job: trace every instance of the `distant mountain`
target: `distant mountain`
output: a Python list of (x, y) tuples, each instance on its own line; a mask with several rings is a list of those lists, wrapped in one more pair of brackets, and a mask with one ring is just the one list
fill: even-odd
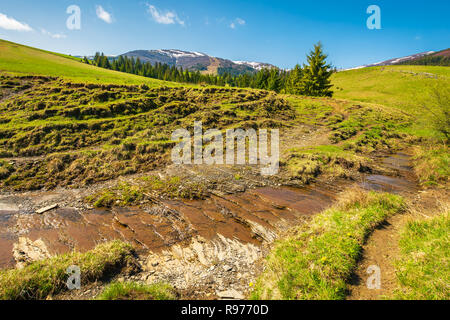
[(398, 64), (405, 65), (417, 65), (440, 66), (450, 66), (450, 49), (448, 49), (437, 52), (424, 56), (415, 58), (410, 60), (404, 61), (399, 62)]
[(450, 48), (443, 50), (435, 53), (435, 54), (432, 55), (434, 56), (440, 56), (450, 58)]
[(138, 50), (132, 51), (122, 54), (122, 56), (137, 58), (139, 58), (143, 63), (148, 62), (152, 64), (160, 63), (180, 67), (192, 71), (199, 71), (203, 73), (216, 74), (222, 74), (226, 72), (236, 75), (247, 73), (253, 73), (265, 68), (274, 68), (276, 67), (270, 64), (257, 62), (235, 61), (210, 56), (206, 54), (198, 52), (192, 52), (173, 49), (168, 49), (164, 50)]
[(413, 65), (447, 65), (448, 61), (450, 58), (450, 48), (439, 52), (431, 51), (419, 53), (399, 58), (396, 58), (376, 63), (365, 65), (360, 66), (353, 68), (342, 70), (344, 71), (349, 70), (353, 70), (370, 67), (381, 66), (397, 65), (401, 64), (406, 65), (412, 64)]

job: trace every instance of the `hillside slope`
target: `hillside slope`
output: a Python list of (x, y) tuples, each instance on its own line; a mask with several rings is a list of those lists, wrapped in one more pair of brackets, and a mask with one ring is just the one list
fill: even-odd
[(388, 66), (384, 67), (375, 67), (339, 72), (333, 75), (332, 82), (335, 86), (335, 93), (334, 97), (339, 98), (372, 103), (382, 104), (390, 107), (394, 107), (415, 115), (423, 113), (421, 109), (424, 103), (426, 103), (428, 91), (435, 86), (439, 86), (448, 87), (450, 82), (450, 68), (446, 67), (428, 66)]
[(82, 63), (75, 58), (45, 51), (14, 43), (0, 39), (0, 72), (5, 72), (17, 74), (31, 74), (56, 77), (61, 77), (68, 80), (86, 83), (106, 83), (124, 85), (131, 85), (144, 84), (153, 87), (164, 85), (169, 86), (175, 85), (170, 83), (129, 74), (104, 69)]
[[(191, 127), (194, 121), (202, 120), (206, 128), (225, 128), (234, 126), (259, 128), (278, 127), (289, 130), (288, 119), (293, 119), (292, 126), (315, 125), (323, 126), (333, 144), (356, 150), (384, 148), (388, 146), (393, 130), (410, 130), (411, 119), (404, 112), (425, 118), (416, 95), (423, 95), (427, 87), (436, 84), (448, 84), (448, 69), (435, 67), (391, 67), (349, 71), (335, 74), (333, 80), (337, 88), (336, 96), (351, 101), (337, 101), (333, 99), (312, 99), (307, 97), (279, 95), (260, 90), (191, 86), (160, 81), (94, 67), (63, 56), (7, 42), (1, 41), (0, 69), (17, 75), (0, 75), (0, 158), (29, 157), (37, 163), (32, 174), (26, 164), (20, 168), (3, 169), (3, 185), (20, 189), (31, 189), (76, 183), (88, 184), (154, 168), (171, 147), (170, 135), (176, 127)], [(50, 171), (62, 172), (65, 167), (66, 172), (59, 176), (54, 174), (55, 180), (45, 178)], [(28, 78), (24, 74), (42, 74), (46, 77)], [(62, 152), (70, 154), (62, 158), (49, 155)], [(99, 170), (99, 164), (107, 159), (109, 163)], [(388, 107), (369, 105), (363, 102), (384, 104)], [(75, 167), (82, 171), (73, 175)], [(28, 181), (20, 176), (34, 177)], [(152, 88), (137, 85), (147, 83)], [(39, 163), (32, 157), (39, 157)], [(123, 87), (130, 83), (136, 85)]]

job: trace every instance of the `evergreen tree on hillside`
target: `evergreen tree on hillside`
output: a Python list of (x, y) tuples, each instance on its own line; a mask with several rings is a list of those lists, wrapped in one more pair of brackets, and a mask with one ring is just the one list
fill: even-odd
[(270, 74), (268, 80), (268, 85), (267, 83), (268, 88), (266, 89), (271, 90), (277, 92), (277, 93), (280, 92), (282, 85), (282, 81), (279, 72), (276, 68), (272, 68), (270, 71)]
[(268, 85), (268, 80), (270, 73), (269, 69), (268, 69), (265, 68), (261, 70), (255, 75), (254, 80), (251, 86), (254, 88), (263, 89), (267, 89)]
[(303, 75), (301, 83), (301, 94), (311, 96), (324, 96), (331, 97), (333, 93), (331, 89), (332, 85), (331, 84), (330, 78), (333, 72), (331, 67), (326, 60), (328, 56), (324, 54), (322, 45), (320, 42), (314, 46), (314, 48), (307, 57), (308, 65), (304, 65), (303, 71)]
[(108, 58), (102, 54), (102, 67), (107, 69), (111, 69), (111, 66)]
[(100, 66), (100, 53), (98, 52), (96, 52), (94, 58), (94, 65), (99, 66)]
[(135, 73), (139, 75), (143, 75), (142, 70), (143, 67), (141, 61), (139, 57), (136, 59), (135, 66)]
[(303, 71), (300, 65), (297, 64), (289, 73), (286, 80), (285, 89), (286, 93), (293, 94), (302, 94), (301, 89), (301, 83), (303, 75)]

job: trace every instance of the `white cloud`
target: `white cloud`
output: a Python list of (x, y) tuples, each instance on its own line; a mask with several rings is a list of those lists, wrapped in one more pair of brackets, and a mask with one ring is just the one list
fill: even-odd
[(164, 12), (160, 11), (154, 6), (147, 3), (148, 11), (152, 17), (154, 21), (160, 24), (179, 24), (183, 26), (185, 25), (185, 22), (179, 18), (175, 11), (168, 11)]
[(236, 22), (240, 25), (245, 25), (246, 23), (246, 21), (240, 18), (236, 18)]
[(233, 22), (231, 22), (229, 26), (230, 28), (234, 29), (238, 26), (241, 25), (239, 26), (244, 26), (246, 23), (246, 21), (240, 18), (236, 18)]
[(41, 29), (41, 33), (55, 39), (62, 39), (67, 38), (67, 36), (63, 34), (54, 34), (44, 29)]
[(31, 27), (24, 23), (22, 23), (18, 21), (13, 18), (9, 17), (4, 14), (0, 13), (0, 28), (6, 29), (7, 30), (24, 31), (28, 32), (29, 31), (34, 31)]
[(109, 12), (105, 11), (103, 7), (99, 5), (97, 5), (96, 8), (96, 13), (98, 18), (109, 24), (111, 24), (113, 21), (112, 16)]

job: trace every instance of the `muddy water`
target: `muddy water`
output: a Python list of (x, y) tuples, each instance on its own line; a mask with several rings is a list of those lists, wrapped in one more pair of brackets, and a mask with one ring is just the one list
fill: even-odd
[(394, 171), (394, 176), (376, 175), (378, 174), (369, 175), (363, 179), (361, 186), (366, 189), (389, 192), (393, 193), (414, 192), (418, 191), (418, 186), (413, 175), (413, 170), (410, 161), (410, 156), (403, 153), (398, 153), (388, 157), (381, 158), (381, 166)]
[[(347, 184), (337, 185), (315, 185), (304, 188), (262, 188), (225, 196), (214, 195), (203, 201), (165, 201), (156, 206), (145, 208), (115, 208), (111, 210), (93, 210), (81, 212), (71, 208), (59, 208), (40, 215), (22, 213), (14, 203), (0, 203), (0, 268), (11, 267), (15, 264), (13, 256), (13, 244), (21, 237), (26, 237), (34, 241), (41, 238), (51, 254), (63, 253), (75, 249), (82, 251), (89, 250), (99, 243), (115, 239), (121, 239), (133, 243), (139, 251), (160, 251), (173, 245), (187, 243), (195, 236), (200, 236), (205, 239), (213, 239), (219, 234), (226, 238), (257, 245), (275, 239), (277, 232), (299, 223), (307, 217), (323, 210), (333, 202), (336, 196)], [(413, 191), (416, 187), (411, 177), (408, 156), (403, 154), (381, 159), (384, 166), (395, 171), (395, 176), (367, 175), (361, 185), (365, 188), (392, 192)]]

